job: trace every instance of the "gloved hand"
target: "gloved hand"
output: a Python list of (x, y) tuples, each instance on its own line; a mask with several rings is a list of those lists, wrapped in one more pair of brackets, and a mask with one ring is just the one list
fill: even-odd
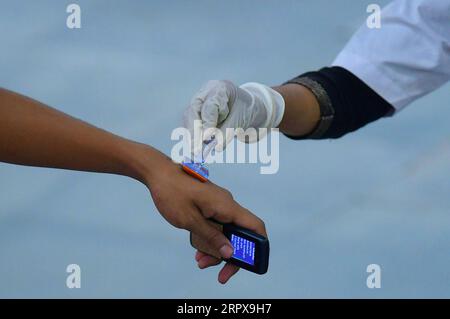
[[(267, 86), (257, 83), (247, 83), (238, 87), (229, 81), (212, 80), (206, 83), (192, 99), (190, 104), (186, 110), (183, 117), (184, 126), (190, 130), (192, 139), (194, 139), (194, 120), (201, 120), (201, 128), (204, 133), (201, 141), (206, 141), (210, 139), (212, 135), (218, 135), (213, 128), (219, 129), (223, 138), (217, 140), (216, 151), (222, 151), (226, 146), (234, 137), (234, 130), (225, 130), (229, 128), (246, 130), (253, 127), (257, 132), (259, 128), (265, 128), (269, 129), (277, 127), (281, 121), (284, 113), (284, 99), (279, 93)], [(250, 143), (255, 142), (264, 136), (264, 132), (260, 132), (263, 134), (249, 134), (244, 141)]]

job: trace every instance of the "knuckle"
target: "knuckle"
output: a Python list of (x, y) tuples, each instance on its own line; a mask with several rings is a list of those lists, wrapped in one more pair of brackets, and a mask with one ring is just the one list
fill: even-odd
[(231, 193), (229, 192), (227, 192), (224, 197), (222, 201), (220, 203), (220, 208), (225, 211), (236, 211), (236, 209), (238, 206), (236, 202), (235, 202)]
[(216, 88), (221, 86), (223, 82), (222, 80), (209, 80), (208, 82), (208, 86), (211, 87), (212, 87)]
[(202, 213), (205, 218), (208, 219), (214, 218), (216, 215), (216, 213), (211, 209), (207, 209), (209, 210), (204, 210), (206, 211)]
[(178, 215), (174, 215), (176, 216), (170, 221), (173, 226), (180, 229), (186, 229), (186, 227), (188, 227), (186, 220), (182, 218), (178, 218), (180, 217)]
[(181, 229), (186, 229), (186, 223), (185, 225), (184, 221), (180, 220), (174, 220), (172, 223), (174, 227)]
[(216, 80), (210, 80), (204, 84), (200, 90), (201, 93), (203, 94), (212, 92), (216, 90), (219, 85), (220, 81)]
[(181, 228), (185, 229), (189, 229), (189, 230), (195, 227), (196, 223), (195, 219), (193, 215), (194, 214), (184, 214), (180, 221), (180, 223), (182, 226)]
[(262, 219), (258, 218), (258, 220), (259, 226), (262, 232), (266, 233), (266, 225), (264, 221)]
[(175, 222), (176, 223), (175, 227), (183, 229), (190, 230), (194, 229), (197, 223), (196, 222), (195, 214), (191, 212), (185, 212), (180, 214), (178, 211), (177, 215), (177, 219), (176, 217)]
[(234, 197), (231, 191), (227, 190), (226, 189), (225, 193), (228, 198), (233, 200), (234, 198)]
[(204, 95), (199, 92), (191, 98), (189, 105), (187, 106), (185, 110), (187, 115), (190, 116), (191, 116), (197, 112), (199, 112), (202, 107), (205, 98)]
[(262, 228), (262, 229), (266, 230), (266, 225), (264, 221), (260, 219), (259, 218), (259, 222)]
[(219, 191), (221, 192), (222, 196), (225, 200), (233, 200), (233, 194), (229, 190), (219, 187)]

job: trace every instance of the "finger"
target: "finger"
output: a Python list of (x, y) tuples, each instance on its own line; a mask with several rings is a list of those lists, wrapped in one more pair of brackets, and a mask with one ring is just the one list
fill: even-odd
[(190, 133), (191, 146), (191, 150), (195, 155), (201, 148), (201, 138), (202, 126), (201, 113), (200, 111), (203, 104), (203, 96), (198, 95), (193, 98), (189, 107), (185, 111), (183, 115), (183, 126), (188, 129)]
[[(204, 239), (193, 233), (191, 233), (190, 241), (192, 246), (202, 253), (206, 255), (214, 256), (215, 257), (220, 259), (221, 257), (211, 245), (210, 243), (205, 241)], [(212, 226), (217, 228), (220, 230), (222, 230), (221, 226), (208, 220), (208, 223)], [(199, 255), (198, 258), (202, 257), (204, 255)]]
[(197, 262), (203, 257), (207, 255), (207, 254), (204, 253), (198, 250), (197, 250), (195, 255), (195, 259)]
[(199, 214), (198, 213), (198, 217), (190, 228), (189, 230), (198, 236), (209, 245), (214, 249), (218, 256), (222, 256), (225, 260), (231, 257), (233, 253), (233, 248), (230, 242), (222, 232), (209, 224), (204, 217)]
[(205, 97), (200, 94), (196, 94), (198, 95), (194, 96), (190, 103), (190, 104), (186, 109), (183, 115), (183, 125), (188, 129), (193, 131), (194, 127), (194, 121), (197, 120), (201, 120), (201, 110), (204, 100)]
[(222, 152), (226, 147), (233, 139), (236, 133), (236, 129), (240, 127), (238, 121), (230, 116), (225, 119), (219, 126), (220, 132), (218, 142), (215, 148), (216, 152)]
[(219, 273), (218, 277), (218, 281), (222, 284), (223, 284), (227, 283), (230, 278), (238, 272), (240, 268), (237, 266), (230, 263), (226, 263)]
[(216, 128), (220, 122), (221, 122), (228, 116), (229, 110), (228, 112), (227, 98), (216, 94), (212, 96), (207, 97), (201, 109), (200, 115), (203, 122), (203, 126), (205, 129), (210, 128)]
[(221, 125), (220, 130), (221, 134), (219, 134), (219, 138), (217, 140), (217, 144), (215, 148), (215, 151), (220, 152), (222, 152), (226, 147), (233, 139), (235, 134), (235, 131), (233, 127), (229, 127), (226, 122), (225, 120), (224, 124)]
[(210, 127), (203, 130), (203, 141), (209, 141), (212, 139), (213, 135), (215, 139), (220, 138), (221, 131), (218, 129), (214, 127)]
[(215, 258), (215, 259), (220, 261), (222, 260), (218, 258), (210, 255), (206, 253), (199, 250), (196, 251), (195, 259), (197, 262), (201, 259), (206, 256), (209, 256)]
[(205, 102), (201, 110), (201, 120), (202, 118), (204, 128), (213, 128), (217, 126), (219, 114), (219, 106), (220, 108), (219, 102), (215, 100), (217, 99), (212, 98), (208, 98)]
[(198, 261), (198, 265), (200, 269), (204, 269), (213, 266), (215, 266), (221, 263), (222, 261), (222, 260), (209, 255), (205, 255)]
[[(264, 222), (258, 217), (232, 199), (228, 200), (217, 200), (213, 209), (213, 218), (218, 221), (224, 223), (232, 223), (237, 225), (251, 230), (263, 236), (267, 237), (267, 234)], [(204, 214), (203, 210), (201, 214)]]

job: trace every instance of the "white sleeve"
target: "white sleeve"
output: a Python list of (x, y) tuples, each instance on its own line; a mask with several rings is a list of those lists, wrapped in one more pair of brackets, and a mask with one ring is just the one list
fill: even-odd
[(381, 12), (381, 29), (370, 29), (364, 24), (355, 34), (333, 63), (334, 66), (341, 66), (354, 74), (395, 107), (397, 111), (422, 96), (438, 88), (450, 79), (450, 0), (396, 0), (387, 5)]

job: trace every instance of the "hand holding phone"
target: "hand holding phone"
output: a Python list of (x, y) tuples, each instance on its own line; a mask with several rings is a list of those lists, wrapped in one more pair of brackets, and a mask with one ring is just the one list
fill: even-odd
[[(240, 227), (233, 224), (221, 224), (212, 220), (209, 222), (215, 227), (222, 231), (232, 244), (233, 248), (233, 254), (231, 258), (226, 260), (226, 261), (252, 272), (259, 274), (263, 274), (267, 272), (268, 268), (270, 246), (267, 238), (245, 228)], [(220, 259), (220, 256), (216, 256), (214, 251), (209, 248), (200, 238), (191, 233), (190, 238), (191, 245), (198, 250)]]

